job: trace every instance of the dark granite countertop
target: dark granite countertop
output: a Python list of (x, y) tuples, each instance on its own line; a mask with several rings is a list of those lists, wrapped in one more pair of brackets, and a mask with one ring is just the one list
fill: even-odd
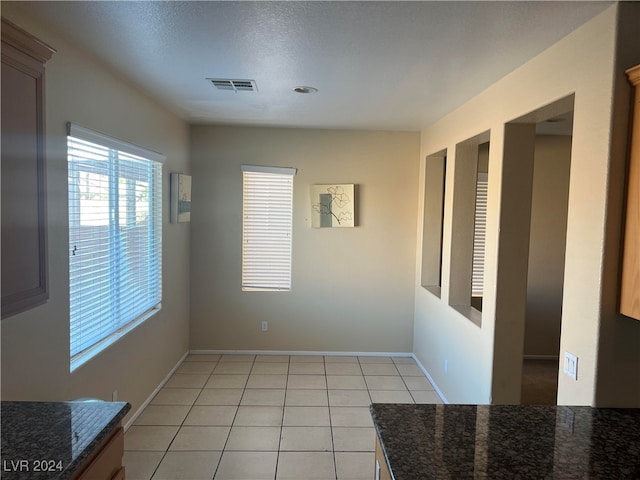
[(62, 480), (70, 478), (83, 463), (90, 457), (101, 442), (114, 430), (131, 407), (127, 402), (8, 402), (2, 401), (1, 406), (1, 457), (2, 461), (0, 478), (8, 480)]
[(599, 479), (640, 479), (640, 409), (608, 409), (568, 406), (478, 405), (426, 405), (372, 404), (371, 412), (386, 460), (394, 480), (463, 479)]

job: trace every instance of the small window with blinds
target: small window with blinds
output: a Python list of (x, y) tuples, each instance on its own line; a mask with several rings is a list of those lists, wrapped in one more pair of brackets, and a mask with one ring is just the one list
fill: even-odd
[(486, 172), (477, 172), (474, 226), (473, 258), (472, 275), (472, 297), (483, 297), (484, 277), (485, 244), (486, 228), (487, 204), (488, 175)]
[(67, 141), (68, 157), (69, 243), (70, 313), (70, 340), (71, 372), (134, 328), (160, 309), (162, 294), (162, 164), (164, 156), (69, 123)]
[(293, 179), (297, 169), (290, 168), (242, 165), (243, 183), (243, 218), (242, 241), (242, 291), (289, 291), (291, 287), (292, 231), (293, 205)]

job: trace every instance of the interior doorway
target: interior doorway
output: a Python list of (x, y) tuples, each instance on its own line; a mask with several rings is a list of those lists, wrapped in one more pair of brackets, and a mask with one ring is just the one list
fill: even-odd
[(527, 284), (527, 291), (521, 393), (521, 404), (557, 404), (557, 398), (565, 257), (573, 117), (573, 111), (537, 123), (533, 172), (533, 179)]

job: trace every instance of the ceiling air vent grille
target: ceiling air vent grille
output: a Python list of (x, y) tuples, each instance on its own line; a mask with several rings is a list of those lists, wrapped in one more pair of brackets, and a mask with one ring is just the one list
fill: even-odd
[(211, 82), (218, 90), (224, 90), (238, 92), (257, 92), (257, 86), (255, 80), (235, 79), (228, 79), (208, 78), (207, 80)]

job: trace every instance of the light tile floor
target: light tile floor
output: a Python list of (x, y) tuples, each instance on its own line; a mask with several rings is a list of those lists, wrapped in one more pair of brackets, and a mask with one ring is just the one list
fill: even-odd
[(126, 433), (124, 462), (127, 480), (282, 480), (286, 479), (355, 480), (373, 480), (375, 433), (369, 409), (370, 403), (441, 403), (440, 399), (413, 359), (389, 357), (255, 355), (189, 355), (186, 359)]

